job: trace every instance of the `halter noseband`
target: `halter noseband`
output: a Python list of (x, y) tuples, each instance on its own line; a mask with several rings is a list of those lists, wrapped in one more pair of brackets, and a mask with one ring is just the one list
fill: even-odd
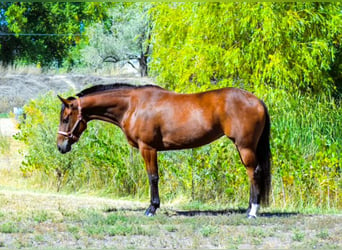
[(74, 133), (76, 129), (82, 121), (83, 122), (87, 123), (86, 122), (82, 116), (82, 111), (81, 102), (79, 97), (76, 97), (78, 106), (78, 114), (77, 118), (78, 118), (72, 129), (68, 132), (60, 131), (58, 131), (58, 134), (62, 135), (66, 137), (75, 141), (77, 141), (79, 140), (79, 136), (74, 135)]

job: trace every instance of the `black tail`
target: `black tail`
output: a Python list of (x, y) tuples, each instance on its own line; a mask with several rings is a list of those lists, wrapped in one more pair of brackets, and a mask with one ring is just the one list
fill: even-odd
[(265, 125), (257, 146), (257, 154), (258, 164), (261, 171), (258, 182), (260, 190), (260, 200), (263, 205), (267, 206), (269, 203), (269, 197), (271, 189), (271, 161), (270, 138), (270, 119), (268, 111), (266, 105), (263, 103), (265, 109), (266, 115)]

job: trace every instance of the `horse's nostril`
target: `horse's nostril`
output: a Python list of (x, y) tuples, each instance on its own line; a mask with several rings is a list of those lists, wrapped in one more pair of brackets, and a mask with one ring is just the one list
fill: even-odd
[(60, 153), (64, 154), (70, 151), (71, 149), (71, 145), (68, 140), (65, 140), (61, 143), (57, 143), (57, 147)]

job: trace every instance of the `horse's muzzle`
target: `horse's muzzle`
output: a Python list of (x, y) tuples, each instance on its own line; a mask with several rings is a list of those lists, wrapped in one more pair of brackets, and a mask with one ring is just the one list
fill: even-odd
[(69, 143), (69, 140), (64, 140), (63, 143), (59, 144), (57, 144), (58, 149), (60, 152), (60, 153), (64, 154), (70, 151), (71, 149), (71, 143)]

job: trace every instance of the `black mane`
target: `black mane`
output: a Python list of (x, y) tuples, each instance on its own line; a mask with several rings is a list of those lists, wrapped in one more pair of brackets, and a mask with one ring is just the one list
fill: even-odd
[(81, 91), (75, 96), (81, 97), (92, 94), (96, 93), (110, 90), (125, 89), (132, 89), (149, 87), (162, 88), (156, 85), (133, 85), (125, 83), (113, 83), (115, 84), (101, 85), (96, 85)]

